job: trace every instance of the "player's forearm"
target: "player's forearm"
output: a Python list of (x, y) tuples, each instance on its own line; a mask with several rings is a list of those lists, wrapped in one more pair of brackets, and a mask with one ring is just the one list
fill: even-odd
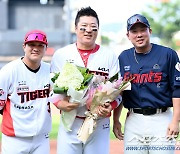
[(180, 98), (173, 98), (173, 117), (172, 121), (176, 122), (180, 122)]
[(115, 121), (119, 121), (119, 117), (120, 117), (123, 106), (123, 103), (121, 103), (118, 107), (113, 110), (113, 119), (114, 123)]

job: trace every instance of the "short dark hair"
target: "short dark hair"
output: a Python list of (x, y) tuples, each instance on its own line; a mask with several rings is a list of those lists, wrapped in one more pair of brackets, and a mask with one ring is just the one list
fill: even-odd
[(85, 7), (87, 8), (82, 8), (79, 10), (78, 10), (75, 20), (75, 25), (76, 27), (79, 21), (80, 17), (85, 16), (91, 16), (96, 18), (98, 23), (98, 27), (99, 25), (99, 19), (97, 13), (90, 7)]

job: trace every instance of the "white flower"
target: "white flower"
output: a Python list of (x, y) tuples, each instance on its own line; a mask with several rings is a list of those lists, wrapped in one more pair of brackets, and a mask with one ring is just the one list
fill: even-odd
[(84, 78), (80, 71), (78, 70), (76, 66), (70, 63), (66, 63), (63, 68), (62, 71), (58, 77), (55, 81), (55, 85), (58, 87), (65, 87), (67, 89), (71, 87), (71, 88), (78, 89), (81, 87), (81, 83), (83, 82)]

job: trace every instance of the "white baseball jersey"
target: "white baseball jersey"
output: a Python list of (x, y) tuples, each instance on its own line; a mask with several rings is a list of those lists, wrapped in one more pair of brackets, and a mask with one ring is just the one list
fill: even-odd
[[(111, 77), (117, 73), (118, 71), (119, 73), (119, 65), (117, 56), (112, 52), (102, 47), (100, 47), (99, 50), (94, 53), (90, 54), (89, 59), (88, 57), (87, 67), (90, 71), (103, 76)], [(74, 43), (58, 50), (54, 53), (51, 63), (51, 72), (61, 72), (62, 69), (65, 63), (68, 62), (76, 64), (78, 66), (80, 66), (85, 67), (85, 66), (81, 57), (79, 53), (75, 43)], [(83, 107), (79, 107), (77, 110), (77, 115), (83, 117), (85, 117), (84, 112), (86, 111), (86, 107), (84, 105)], [(118, 104), (120, 103), (119, 101)]]
[(48, 63), (42, 62), (39, 70), (35, 73), (29, 70), (22, 61), (20, 58), (16, 60), (11, 62), (4, 66), (0, 71), (0, 109), (4, 108), (3, 114), (2, 125), (2, 133), (9, 136), (26, 137), (33, 136), (41, 134), (49, 133), (51, 129), (51, 124), (50, 105), (48, 102), (48, 98), (50, 90), (50, 76), (49, 78), (50, 71), (50, 67)]

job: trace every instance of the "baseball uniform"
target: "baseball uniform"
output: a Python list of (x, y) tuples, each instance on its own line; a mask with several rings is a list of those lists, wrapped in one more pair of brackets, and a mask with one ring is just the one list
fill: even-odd
[[(95, 153), (102, 154), (108, 154), (109, 152), (109, 131), (110, 129), (109, 118), (103, 118), (97, 121), (97, 127), (93, 133), (84, 145), (77, 137), (77, 133), (83, 122), (85, 117), (85, 111), (87, 110), (85, 106), (84, 106), (77, 108), (77, 117), (74, 122), (72, 126), (72, 131), (68, 132), (67, 133), (61, 124), (59, 128), (58, 141), (57, 148), (58, 146), (58, 154), (62, 154), (66, 153), (71, 154), (91, 154)], [(101, 47), (95, 52), (91, 53), (87, 60), (83, 55), (79, 53), (75, 43), (74, 43), (56, 51), (54, 55), (53, 56), (51, 64), (51, 72), (61, 72), (63, 65), (67, 62), (73, 63), (79, 66), (85, 67), (86, 66), (92, 72), (109, 77), (110, 77), (116, 74), (119, 70), (118, 59), (116, 55), (112, 52)]]
[[(38, 71), (34, 72), (24, 64), (20, 57), (19, 59), (16, 60), (9, 63), (3, 67), (0, 71), (0, 109), (3, 109), (2, 130), (3, 135), (2, 138), (2, 152), (8, 154), (23, 153), (23, 150), (26, 150), (32, 146), (34, 150), (43, 143), (39, 142), (45, 142), (44, 150), (41, 151), (41, 153), (47, 153), (49, 150), (49, 143), (48, 134), (51, 129), (51, 124), (50, 105), (48, 101), (48, 98), (50, 90), (50, 80), (49, 76), (50, 72), (50, 67), (48, 63), (42, 62)], [(12, 148), (8, 148), (11, 144)], [(24, 152), (29, 153), (28, 151), (24, 151)], [(35, 152), (33, 153), (39, 153)]]
[[(137, 146), (142, 145), (146, 143), (147, 147), (151, 147), (152, 145), (159, 146), (157, 145), (169, 146), (174, 145), (175, 139), (171, 141), (167, 141), (166, 136), (167, 128), (172, 118), (172, 113), (170, 109), (172, 106), (172, 99), (173, 95), (177, 94), (174, 84), (178, 90), (180, 86), (179, 77), (179, 71), (175, 71), (175, 67), (179, 62), (178, 56), (175, 51), (169, 48), (155, 44), (152, 44), (152, 48), (150, 52), (146, 54), (136, 53), (135, 48), (131, 48), (122, 52), (119, 57), (120, 71), (124, 79), (133, 78), (131, 90), (123, 92), (123, 104), (125, 108), (129, 109), (130, 114), (127, 118), (125, 126), (125, 148), (127, 154), (143, 152), (145, 153), (149, 151), (144, 150), (138, 151), (141, 149), (135, 150), (127, 150), (126, 148), (130, 145)], [(150, 149), (152, 152), (165, 154), (173, 153), (173, 150), (157, 150)]]

